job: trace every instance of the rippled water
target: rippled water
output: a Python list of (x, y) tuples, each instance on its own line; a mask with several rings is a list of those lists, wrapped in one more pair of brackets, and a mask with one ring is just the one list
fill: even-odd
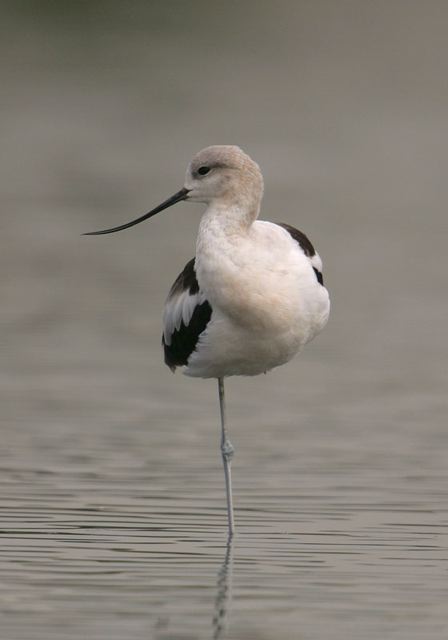
[[(1, 63), (4, 80), (1, 217), (2, 328), (0, 490), (1, 640), (145, 639), (334, 640), (439, 640), (448, 636), (448, 483), (446, 291), (447, 122), (445, 9), (438, 3), (346, 4), (346, 12), (321, 0), (315, 3), (257, 3), (256, 16), (250, 8), (197, 2), (191, 12), (183, 3), (79, 4), (78, 10), (5, 2)], [(234, 475), (237, 534), (231, 547), (226, 545), (224, 481), (219, 453), (218, 405), (216, 383), (173, 376), (161, 362), (160, 313), (169, 285), (192, 254), (200, 206), (180, 205), (136, 230), (106, 238), (84, 238), (80, 233), (127, 221), (180, 189), (185, 163), (198, 147), (220, 142), (238, 142), (260, 162), (266, 178), (265, 217), (297, 225), (309, 233), (323, 257), (334, 308), (328, 329), (293, 362), (267, 376), (227, 381), (230, 436), (236, 448)]]
[[(329, 433), (305, 433), (303, 447), (287, 447), (298, 436), (287, 424), (280, 429), (278, 446), (251, 448), (249, 437), (239, 442), (241, 453), (235, 464), (238, 533), (231, 550), (226, 550), (224, 497), (218, 458), (202, 426), (195, 433), (158, 436), (138, 423), (128, 427), (125, 435), (118, 429), (97, 428), (59, 435), (55, 427), (47, 442), (40, 434), (2, 464), (2, 633), (5, 638), (68, 638), (79, 636), (94, 638), (194, 638), (219, 637), (242, 638), (301, 637), (318, 638), (335, 628), (338, 637), (444, 637), (446, 629), (447, 549), (446, 467), (442, 455), (429, 466), (423, 451), (406, 466), (401, 452), (373, 452), (353, 433), (349, 452), (336, 443), (326, 444)], [(212, 635), (213, 619), (223, 627), (228, 624), (229, 636)], [(271, 442), (270, 426), (263, 426), (256, 438)]]

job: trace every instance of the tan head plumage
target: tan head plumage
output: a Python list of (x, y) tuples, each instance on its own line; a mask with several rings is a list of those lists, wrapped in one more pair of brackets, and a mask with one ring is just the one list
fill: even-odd
[(230, 145), (215, 145), (204, 148), (193, 157), (186, 171), (185, 188), (189, 189), (189, 200), (209, 203), (213, 201), (228, 206), (235, 206), (258, 211), (263, 192), (263, 178), (258, 165), (243, 151), (238, 146)]

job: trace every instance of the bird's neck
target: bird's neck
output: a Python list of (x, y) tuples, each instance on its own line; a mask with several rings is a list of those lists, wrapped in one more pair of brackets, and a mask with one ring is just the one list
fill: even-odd
[(250, 235), (250, 228), (253, 220), (238, 208), (209, 206), (202, 217), (199, 227), (196, 245), (195, 268), (197, 278), (200, 288), (213, 308), (230, 310), (234, 297), (234, 293), (238, 286), (238, 276), (242, 270), (242, 265), (247, 258), (246, 243)]
[(239, 203), (219, 203), (214, 202), (209, 204), (202, 217), (199, 228), (199, 235), (202, 236), (212, 235), (217, 236), (244, 236), (258, 216), (260, 206), (259, 202), (253, 203), (248, 203), (243, 205)]
[(196, 259), (195, 268), (200, 286), (209, 296), (213, 297), (213, 291), (224, 289), (233, 276), (241, 270), (242, 263), (248, 259), (247, 252), (247, 241), (250, 236), (251, 227), (258, 214), (258, 207), (254, 210), (242, 208), (240, 204), (229, 204), (211, 203), (203, 214), (200, 222), (196, 245)]

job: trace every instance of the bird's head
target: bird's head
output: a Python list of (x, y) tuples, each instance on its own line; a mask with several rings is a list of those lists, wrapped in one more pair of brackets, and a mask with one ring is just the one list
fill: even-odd
[(229, 145), (215, 145), (203, 149), (194, 156), (187, 169), (184, 187), (188, 190), (188, 200), (206, 203), (221, 203), (228, 206), (236, 205), (242, 208), (258, 207), (263, 193), (263, 180), (261, 172), (257, 164), (237, 146)]
[(205, 203), (209, 205), (219, 205), (236, 208), (247, 214), (248, 218), (253, 218), (257, 216), (263, 192), (263, 180), (261, 172), (257, 164), (237, 146), (229, 145), (215, 145), (203, 149), (195, 155), (188, 166), (183, 188), (149, 212), (132, 221), (113, 228), (84, 234), (85, 235), (99, 235), (111, 233), (123, 230), (142, 222), (182, 200)]

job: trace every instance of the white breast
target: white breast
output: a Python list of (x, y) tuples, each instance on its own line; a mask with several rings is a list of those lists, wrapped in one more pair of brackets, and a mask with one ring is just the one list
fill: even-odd
[[(246, 233), (229, 233), (216, 218), (204, 216), (199, 229), (196, 257), (196, 271), (200, 288), (212, 306), (213, 312), (211, 321), (189, 361), (186, 373), (190, 375), (255, 375), (288, 361), (323, 328), (328, 318), (329, 300), (327, 290), (317, 282), (312, 262), (284, 229), (272, 223), (261, 221), (254, 222)], [(321, 267), (320, 258), (314, 255), (313, 260), (319, 261), (317, 268)]]

